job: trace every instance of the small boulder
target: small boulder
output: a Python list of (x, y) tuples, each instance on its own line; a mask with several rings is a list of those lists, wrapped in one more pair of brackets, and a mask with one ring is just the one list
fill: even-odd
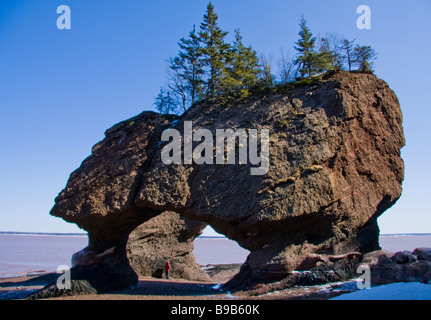
[(398, 264), (404, 264), (416, 261), (417, 259), (418, 258), (409, 251), (399, 251), (401, 252), (396, 252), (391, 258), (392, 261)]
[(413, 255), (418, 256), (416, 257), (420, 260), (430, 261), (431, 263), (431, 248), (417, 248), (413, 251)]
[(52, 283), (39, 290), (27, 297), (27, 300), (32, 300), (54, 298), (63, 297), (67, 296), (88, 295), (93, 295), (97, 294), (97, 290), (86, 280), (70, 280), (70, 289), (59, 289), (56, 283)]

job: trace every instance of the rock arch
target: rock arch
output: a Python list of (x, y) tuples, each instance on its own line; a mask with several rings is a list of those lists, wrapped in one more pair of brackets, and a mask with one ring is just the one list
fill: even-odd
[(199, 268), (193, 253), (194, 241), (202, 232), (207, 225), (206, 223), (191, 220), (176, 213), (171, 211), (166, 211), (142, 224), (130, 233), (128, 242), (126, 247), (128, 259), (132, 267), (139, 276), (149, 276), (160, 278), (163, 276), (163, 271), (166, 261), (169, 260), (172, 267), (171, 277), (175, 278), (179, 278), (198, 281), (209, 281), (210, 279), (206, 273)]
[[(162, 223), (183, 220), (198, 221), (197, 225), (184, 223), (182, 228), (166, 228), (177, 235), (170, 238), (193, 237), (203, 224), (209, 224), (218, 232), (237, 242), (251, 252), (240, 272), (228, 285), (237, 288), (249, 288), (258, 283), (279, 280), (290, 276), (292, 271), (301, 269), (334, 270), (361, 254), (379, 248), (377, 218), (400, 198), (405, 169), (399, 151), (404, 145), (401, 110), (396, 96), (386, 83), (370, 74), (340, 72), (329, 76), (317, 84), (289, 88), (282, 92), (270, 94), (257, 94), (244, 101), (234, 101), (225, 106), (219, 101), (204, 101), (195, 105), (180, 118), (146, 112), (116, 125), (106, 131), (104, 140), (94, 146), (91, 154), (71, 176), (65, 188), (57, 197), (51, 213), (88, 231), (90, 245), (76, 256), (78, 262), (73, 269), (75, 277), (92, 280), (98, 292), (120, 288), (136, 283), (137, 277), (128, 260), (127, 245), (129, 234), (139, 226), (158, 221)], [(161, 161), (162, 144), (160, 138), (164, 129), (173, 128), (184, 133), (184, 121), (192, 121), (195, 129), (204, 128), (214, 133), (216, 129), (233, 128), (269, 129), (270, 168), (266, 175), (250, 175), (251, 164), (167, 165)], [(175, 219), (166, 212), (174, 212), (178, 215)], [(343, 272), (348, 276), (351, 269), (345, 267)]]

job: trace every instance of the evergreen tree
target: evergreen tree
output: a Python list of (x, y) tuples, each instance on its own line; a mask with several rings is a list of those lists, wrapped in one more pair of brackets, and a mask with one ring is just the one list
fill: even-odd
[(321, 71), (330, 70), (343, 70), (343, 57), (341, 53), (341, 42), (335, 33), (331, 33), (333, 34), (328, 34), (324, 37), (320, 39), (319, 47), (320, 63)]
[(204, 21), (201, 23), (199, 35), (202, 45), (202, 50), (204, 66), (207, 68), (206, 91), (205, 93), (206, 97), (214, 97), (220, 84), (220, 80), (222, 76), (222, 71), (227, 61), (230, 45), (225, 42), (224, 39), (228, 32), (223, 31), (217, 24), (218, 16), (214, 11), (214, 7), (210, 1), (204, 16)]
[(193, 30), (189, 33), (189, 39), (181, 38), (178, 44), (180, 48), (179, 55), (170, 61), (170, 67), (178, 76), (182, 81), (190, 98), (191, 105), (192, 104), (199, 100), (199, 97), (202, 92), (203, 79), (204, 75), (202, 56), (202, 49), (200, 45), (200, 40), (196, 32), (195, 26), (193, 26)]
[(355, 49), (354, 50), (354, 61), (358, 66), (360, 71), (367, 72), (373, 72), (373, 62), (376, 58), (377, 54), (371, 47), (372, 46), (364, 46), (356, 45)]
[(316, 68), (318, 72), (322, 72), (330, 70), (335, 70), (336, 68), (336, 63), (337, 63), (334, 51), (330, 48), (329, 40), (326, 38), (321, 38), (320, 40), (320, 44), (319, 51), (316, 55)]
[(243, 44), (241, 35), (238, 29), (235, 32), (235, 40), (232, 47), (227, 56), (227, 60), (228, 64), (222, 69), (222, 77), (220, 81), (221, 92), (231, 94), (235, 92), (237, 95), (246, 96), (249, 94), (248, 89), (256, 83), (259, 70), (259, 61), (256, 52), (250, 47), (252, 46), (247, 47)]
[(303, 16), (300, 21), (300, 30), (299, 34), (300, 38), (296, 43), (295, 49), (299, 52), (295, 63), (298, 67), (298, 71), (300, 72), (301, 78), (303, 78), (307, 75), (310, 79), (316, 72), (318, 59), (318, 54), (315, 50), (315, 44), (316, 38), (315, 38), (306, 24), (306, 21)]
[(326, 43), (323, 46), (327, 48), (330, 53), (331, 57), (330, 62), (330, 67), (333, 69), (338, 70), (342, 70), (344, 69), (343, 62), (343, 57), (342, 40), (338, 33), (334, 31), (334, 32), (330, 33), (327, 33), (325, 37), (321, 41)]
[[(169, 65), (166, 85), (162, 87), (155, 101), (156, 108), (162, 113), (182, 113), (194, 103), (204, 98), (210, 98), (223, 94), (229, 97), (245, 97), (249, 95), (249, 89), (255, 86), (267, 88), (273, 86), (275, 81), (270, 61), (262, 55), (259, 59), (251, 46), (245, 46), (239, 30), (235, 30), (235, 40), (232, 46), (224, 41), (227, 33), (217, 25), (218, 17), (211, 2), (208, 5), (198, 32), (194, 26), (187, 38), (180, 38), (178, 55), (168, 61)], [(299, 39), (295, 44), (295, 48), (298, 52), (295, 58), (289, 59), (282, 53), (282, 58), (279, 64), (280, 80), (282, 84), (289, 81), (299, 73), (301, 78), (309, 78), (328, 70), (338, 70), (347, 65), (349, 72), (355, 64), (362, 71), (372, 71), (373, 62), (378, 54), (369, 46), (354, 45), (355, 40), (351, 41), (339, 37), (335, 32), (319, 38), (317, 42), (307, 25), (306, 21), (303, 16), (300, 21)]]

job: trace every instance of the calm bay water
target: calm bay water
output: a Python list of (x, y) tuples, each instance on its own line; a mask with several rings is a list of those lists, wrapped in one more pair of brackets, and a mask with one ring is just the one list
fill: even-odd
[(431, 247), (431, 234), (424, 234), (410, 235), (408, 234), (404, 235), (385, 235), (380, 237), (379, 241), (381, 248), (390, 252), (396, 252), (405, 250), (412, 251), (417, 248), (422, 247)]
[(43, 235), (18, 235), (0, 234), (0, 278), (8, 277), (12, 275), (22, 275), (31, 272), (40, 271), (55, 272), (58, 266), (63, 265), (71, 266), (71, 255), (87, 246), (88, 240), (87, 236), (65, 236)]
[[(29, 235), (4, 234), (0, 234), (0, 278), (9, 277), (15, 275), (22, 275), (37, 271), (54, 272), (61, 265), (66, 265), (70, 266), (71, 255), (87, 246), (88, 240), (86, 236)], [(239, 246), (236, 242), (223, 238), (197, 238), (194, 243), (195, 247), (194, 252), (197, 263), (203, 265), (216, 264), (244, 263), (249, 252)], [(418, 247), (431, 247), (431, 234), (424, 235), (398, 235), (384, 236), (380, 237), (380, 243), (383, 249), (393, 252), (404, 250), (413, 250)]]
[(243, 263), (246, 259), (249, 253), (249, 251), (241, 247), (234, 241), (224, 238), (197, 238), (194, 242), (195, 247), (193, 251), (195, 255), (197, 263), (202, 265), (215, 264), (220, 264)]

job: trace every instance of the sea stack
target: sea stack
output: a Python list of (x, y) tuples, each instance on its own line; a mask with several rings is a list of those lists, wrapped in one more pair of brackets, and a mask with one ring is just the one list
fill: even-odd
[[(236, 277), (227, 285), (231, 288), (251, 289), (257, 284), (277, 281), (287, 278), (301, 270), (323, 270), (341, 278), (354, 275), (350, 263), (358, 263), (364, 253), (379, 249), (377, 218), (401, 197), (404, 165), (400, 152), (405, 143), (400, 105), (396, 95), (384, 81), (369, 73), (337, 72), (326, 76), (322, 80), (300, 85), (291, 85), (271, 91), (256, 93), (243, 100), (204, 100), (194, 105), (181, 117), (146, 112), (116, 125), (106, 131), (104, 140), (94, 146), (91, 154), (70, 177), (65, 188), (57, 197), (51, 214), (77, 225), (88, 232), (89, 244), (79, 255), (79, 261), (72, 269), (75, 280), (87, 280), (98, 292), (127, 287), (136, 283), (139, 274), (152, 275), (160, 268), (158, 261), (171, 261), (172, 270), (182, 270), (178, 276), (199, 280), (205, 277), (197, 267), (193, 254), (193, 241), (207, 224), (248, 250), (250, 254)], [(192, 122), (194, 130), (205, 129), (215, 136), (218, 129), (269, 131), (269, 164), (267, 173), (259, 175), (250, 174), (253, 163), (211, 164), (167, 164), (162, 161), (162, 149), (168, 142), (162, 141), (161, 136), (166, 129), (174, 129), (183, 135), (185, 122)]]

